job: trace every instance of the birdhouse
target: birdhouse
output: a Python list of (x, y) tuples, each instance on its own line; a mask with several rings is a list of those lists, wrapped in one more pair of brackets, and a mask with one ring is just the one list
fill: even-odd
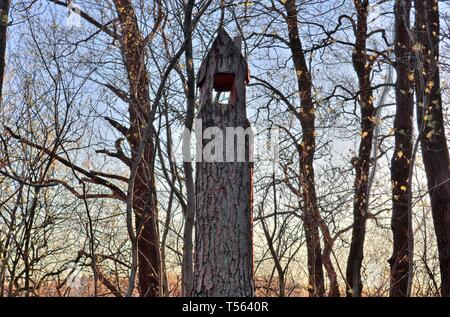
[(197, 86), (200, 90), (200, 103), (202, 104), (210, 102), (214, 92), (230, 92), (230, 98), (229, 104), (237, 100), (239, 95), (245, 96), (245, 87), (249, 81), (249, 74), (247, 62), (241, 53), (240, 40), (233, 40), (223, 28), (220, 28), (211, 48), (208, 53), (199, 70), (197, 77)]
[(239, 41), (234, 41), (221, 27), (200, 69), (197, 78), (197, 85), (200, 91), (200, 97), (196, 123), (196, 161), (195, 202), (197, 227), (196, 232), (194, 279), (193, 296), (243, 297), (251, 297), (254, 293), (252, 227), (253, 193), (253, 183), (252, 178), (253, 168), (252, 155), (253, 143), (252, 130), (246, 112), (246, 86), (249, 82), (247, 62), (241, 53)]

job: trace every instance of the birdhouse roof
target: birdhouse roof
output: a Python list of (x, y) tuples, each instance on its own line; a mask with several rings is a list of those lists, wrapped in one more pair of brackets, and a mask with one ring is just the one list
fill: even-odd
[[(210, 68), (214, 68), (214, 73), (232, 73), (237, 74), (238, 70), (238, 67), (245, 67), (246, 71), (248, 66), (246, 60), (233, 40), (223, 28), (218, 28), (217, 35), (206, 57), (203, 61), (197, 75), (197, 86), (200, 87), (205, 79), (206, 73)], [(212, 58), (219, 59), (223, 60), (219, 63), (210, 62)], [(246, 80), (248, 83), (248, 76), (246, 76)], [(224, 59), (229, 61), (224, 63)]]

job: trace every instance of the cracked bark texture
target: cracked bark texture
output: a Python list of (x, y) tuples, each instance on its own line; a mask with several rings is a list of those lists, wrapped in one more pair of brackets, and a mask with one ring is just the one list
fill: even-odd
[[(196, 213), (197, 217), (193, 296), (247, 297), (254, 296), (252, 230), (252, 164), (249, 159), (249, 138), (245, 143), (245, 160), (240, 162), (208, 162), (204, 160), (196, 164)], [(249, 125), (246, 114), (245, 88), (247, 77), (247, 63), (234, 43), (223, 29), (219, 29), (218, 36), (200, 70), (197, 81), (200, 88), (200, 110), (198, 116), (202, 121), (202, 127), (197, 126), (202, 132), (209, 127), (217, 127), (223, 134), (223, 157), (225, 161), (226, 127), (239, 127), (246, 129)], [(228, 104), (215, 103), (212, 98), (215, 74), (235, 74)], [(211, 141), (206, 139), (202, 141), (202, 149)], [(237, 143), (233, 135), (233, 145), (236, 151)], [(201, 153), (197, 148), (197, 156)]]

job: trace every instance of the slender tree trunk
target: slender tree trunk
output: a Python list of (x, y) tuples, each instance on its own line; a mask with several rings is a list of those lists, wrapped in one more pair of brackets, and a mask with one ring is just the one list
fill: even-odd
[[(278, 276), (279, 290), (279, 297), (285, 297), (285, 290), (286, 286), (285, 281), (285, 269), (283, 269), (280, 259), (281, 258), (277, 252), (277, 248), (274, 243), (274, 237), (276, 229), (276, 224), (272, 233), (270, 232), (265, 219), (261, 212), (265, 207), (260, 207), (260, 214), (262, 227), (267, 243), (270, 252), (274, 263), (274, 268), (276, 271)], [(277, 221), (278, 211), (278, 204), (276, 188), (276, 177), (274, 172), (272, 175), (272, 184), (271, 184), (273, 191), (273, 210), (274, 214), (273, 218), (275, 222)]]
[(333, 251), (334, 240), (332, 237), (328, 227), (322, 218), (320, 217), (319, 221), (320, 223), (319, 225), (323, 236), (324, 242), (324, 246), (322, 258), (323, 264), (327, 273), (329, 281), (329, 288), (328, 297), (340, 297), (339, 282), (338, 284), (337, 274), (331, 259), (331, 255)]
[(142, 158), (137, 157), (138, 149), (151, 108), (148, 89), (149, 81), (144, 56), (145, 49), (142, 36), (138, 26), (136, 16), (130, 0), (115, 0), (115, 4), (122, 30), (121, 39), (122, 53), (128, 77), (130, 88), (130, 102), (129, 109), (130, 117), (129, 142), (132, 150), (131, 160), (135, 162), (139, 160), (133, 192), (133, 206), (135, 213), (135, 219), (138, 259), (138, 280), (140, 296), (151, 297), (160, 296), (160, 277), (161, 269), (159, 239), (157, 220), (158, 215), (157, 206), (156, 187), (154, 171), (154, 142), (152, 138), (146, 140), (146, 147)]
[(299, 34), (297, 16), (297, 9), (295, 0), (287, 0), (284, 4), (287, 15), (286, 19), (288, 30), (290, 46), (297, 78), (301, 104), (300, 117), (300, 122), (303, 132), (302, 141), (300, 145), (301, 150), (300, 159), (300, 171), (302, 190), (302, 196), (304, 205), (303, 218), (307, 250), (307, 254), (309, 281), (308, 289), (310, 296), (323, 296), (325, 292), (320, 238), (317, 200), (315, 186), (314, 169), (313, 165), (315, 149), (315, 110), (314, 103), (312, 99), (312, 85), (311, 76), (305, 59)]
[(395, 66), (397, 74), (396, 89), (396, 112), (394, 124), (395, 142), (395, 148), (391, 163), (392, 197), (393, 209), (392, 213), (393, 253), (389, 261), (391, 269), (390, 296), (397, 297), (407, 296), (408, 290), (408, 282), (409, 260), (408, 240), (409, 236), (409, 216), (412, 211), (411, 178), (411, 169), (413, 150), (413, 108), (414, 70), (412, 63), (411, 40), (408, 33), (410, 22), (411, 0), (397, 0), (395, 4), (395, 53), (396, 57)]
[(268, 246), (270, 252), (273, 260), (274, 262), (274, 268), (276, 271), (278, 276), (279, 288), (279, 297), (285, 297), (285, 272), (281, 264), (280, 259), (276, 251), (276, 247), (275, 247), (273, 238), (273, 234), (270, 233), (265, 220), (262, 216), (261, 218), (261, 222), (264, 233)]
[[(161, 295), (167, 297), (170, 295), (169, 283), (166, 264), (166, 253), (167, 239), (170, 229), (172, 214), (173, 205), (175, 193), (174, 192), (174, 188), (171, 187), (168, 200), (164, 225), (164, 229), (161, 236), (161, 245), (160, 249), (161, 263), (161, 286), (162, 288)], [(170, 122), (168, 110), (169, 108), (168, 101), (165, 97), (164, 100), (165, 107), (164, 114), (165, 122), (167, 126), (166, 131), (167, 153), (173, 153), (172, 145), (173, 145), (172, 133), (172, 129), (169, 125)], [(178, 176), (177, 172), (174, 166), (169, 159), (169, 167), (167, 168), (170, 172), (170, 182), (174, 184)], [(161, 161), (165, 160), (164, 159), (158, 144), (156, 144), (158, 151), (159, 156)], [(162, 166), (163, 170), (166, 166)]]
[(1, 0), (0, 3), (0, 105), (2, 101), (3, 91), (3, 83), (5, 72), (5, 58), (6, 52), (7, 36), (7, 32), (9, 12), (10, 4), (11, 0)]
[[(183, 164), (185, 177), (187, 201), (185, 213), (185, 219), (183, 235), (183, 248), (182, 271), (182, 294), (185, 296), (190, 296), (192, 292), (193, 282), (193, 232), (195, 216), (195, 189), (192, 163), (186, 160)], [(193, 60), (192, 33), (192, 12), (195, 1), (189, 0), (186, 5), (185, 9), (184, 28), (184, 34), (186, 43), (185, 56), (185, 60), (187, 76), (186, 90), (187, 104), (185, 125), (185, 129), (189, 132), (189, 140), (183, 140), (187, 145), (182, 150), (187, 151), (186, 156), (190, 159), (191, 155), (190, 146), (190, 138), (193, 125), (193, 121), (195, 113), (195, 76)]]
[(366, 224), (369, 202), (369, 181), (374, 130), (376, 123), (376, 110), (373, 103), (373, 95), (370, 78), (375, 57), (368, 55), (366, 50), (367, 34), (367, 22), (369, 3), (368, 1), (355, 0), (354, 2), (357, 13), (356, 36), (355, 49), (353, 55), (353, 65), (357, 74), (360, 92), (359, 99), (361, 118), (361, 138), (359, 147), (358, 156), (354, 161), (355, 174), (354, 189), (353, 221), (352, 236), (346, 271), (347, 287), (347, 296), (360, 297), (362, 292), (361, 268), (363, 259), (365, 235), (366, 235)]
[(415, 28), (417, 41), (416, 47), (420, 50), (421, 58), (418, 62), (416, 77), (417, 108), (417, 117), (419, 129), (422, 153), (427, 179), (438, 249), (441, 274), (441, 296), (450, 297), (450, 185), (449, 154), (444, 124), (440, 83), (439, 62), (440, 25), (438, 0), (415, 0), (416, 20)]

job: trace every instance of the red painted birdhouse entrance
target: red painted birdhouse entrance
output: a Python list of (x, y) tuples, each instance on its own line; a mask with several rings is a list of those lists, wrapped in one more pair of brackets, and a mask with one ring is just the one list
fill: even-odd
[(234, 84), (235, 74), (229, 73), (216, 73), (214, 76), (214, 87), (215, 91), (219, 92), (223, 92), (232, 91), (233, 86)]

